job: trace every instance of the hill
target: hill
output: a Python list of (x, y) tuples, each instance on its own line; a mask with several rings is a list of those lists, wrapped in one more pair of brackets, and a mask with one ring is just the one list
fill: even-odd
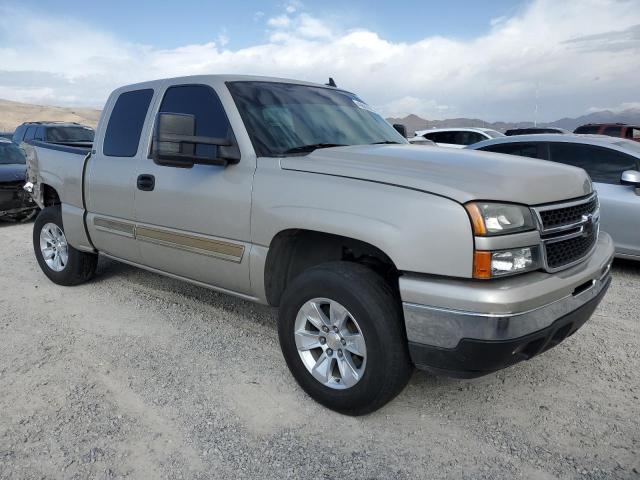
[[(412, 114), (402, 118), (386, 118), (391, 123), (399, 123), (405, 125), (410, 136), (417, 130), (436, 128), (463, 127), (478, 127), (491, 128), (500, 131), (512, 128), (521, 128), (534, 126), (533, 122), (487, 122), (480, 119), (462, 118), (457, 118), (441, 120), (430, 120), (424, 119), (416, 115)], [(550, 126), (562, 128), (572, 131), (579, 126), (588, 123), (605, 123), (618, 122), (634, 124), (640, 124), (640, 109), (629, 109), (619, 112), (614, 112), (607, 110), (592, 113), (575, 118), (563, 118), (553, 122), (543, 123), (539, 123), (538, 126)]]
[(23, 103), (0, 99), (0, 131), (9, 132), (14, 131), (17, 126), (26, 121), (68, 121), (81, 123), (95, 128), (99, 118), (100, 110), (85, 108), (63, 107), (36, 105)]
[[(26, 121), (71, 121), (81, 123), (95, 128), (99, 118), (100, 110), (87, 108), (63, 107), (36, 105), (23, 103), (0, 99), (0, 131), (11, 132), (19, 125)], [(462, 117), (442, 120), (427, 120), (411, 113), (404, 118), (386, 118), (391, 123), (399, 123), (405, 125), (410, 136), (417, 130), (433, 128), (464, 127), (483, 127), (503, 131), (510, 128), (520, 128), (533, 126), (533, 122), (487, 122), (481, 119), (466, 118)], [(618, 112), (614, 112), (609, 110), (599, 111), (575, 118), (563, 118), (553, 122), (537, 124), (541, 126), (551, 126), (563, 128), (572, 131), (578, 126), (588, 123), (603, 123), (618, 122), (636, 124), (640, 124), (640, 109), (635, 108)]]

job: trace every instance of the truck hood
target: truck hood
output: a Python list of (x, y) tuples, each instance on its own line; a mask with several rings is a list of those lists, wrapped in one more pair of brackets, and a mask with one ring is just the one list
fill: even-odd
[(26, 166), (23, 164), (0, 164), (0, 183), (10, 183), (18, 181), (25, 181), (26, 171)]
[(395, 185), (427, 192), (450, 198), (461, 203), (473, 200), (490, 200), (535, 205), (585, 196), (592, 191), (591, 181), (584, 170), (577, 168), (547, 161), (487, 152), (411, 145), (364, 145), (318, 149), (307, 155), (281, 158), (280, 164), (283, 169), (338, 176)]

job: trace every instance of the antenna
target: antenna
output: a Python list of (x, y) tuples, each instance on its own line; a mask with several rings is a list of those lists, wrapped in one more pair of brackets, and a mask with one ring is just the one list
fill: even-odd
[(534, 116), (534, 127), (537, 127), (538, 109), (539, 89), (539, 81), (536, 81), (535, 103)]
[(337, 86), (333, 78), (331, 77), (329, 77), (329, 82), (324, 85), (332, 87), (337, 87)]

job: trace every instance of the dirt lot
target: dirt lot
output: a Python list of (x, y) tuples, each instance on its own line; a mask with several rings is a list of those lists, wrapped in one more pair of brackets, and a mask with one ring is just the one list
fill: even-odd
[(527, 363), (481, 379), (466, 381), (437, 378), (417, 372), (406, 390), (383, 410), (363, 418), (349, 418), (330, 412), (311, 401), (295, 384), (280, 355), (273, 310), (103, 259), (95, 282), (73, 288), (57, 287), (39, 271), (31, 250), (31, 224), (0, 226), (0, 479), (82, 478), (189, 479), (220, 478), (502, 478), (640, 478), (640, 265), (622, 262), (615, 265), (613, 286), (594, 317), (580, 332), (555, 349)]

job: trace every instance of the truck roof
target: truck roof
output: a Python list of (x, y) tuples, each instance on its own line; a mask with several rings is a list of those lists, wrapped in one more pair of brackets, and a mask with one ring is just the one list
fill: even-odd
[(66, 126), (84, 126), (77, 122), (63, 121), (27, 121), (22, 123), (25, 125), (45, 125)]
[(344, 91), (348, 93), (353, 93), (343, 89), (313, 82), (285, 78), (264, 76), (228, 74), (210, 74), (206, 75), (197, 75), (167, 78), (148, 81), (122, 86), (113, 92), (117, 92), (145, 88), (151, 88), (168, 83), (169, 84), (194, 83), (213, 83), (222, 84), (226, 82), (245, 81), (284, 83), (303, 85)]

